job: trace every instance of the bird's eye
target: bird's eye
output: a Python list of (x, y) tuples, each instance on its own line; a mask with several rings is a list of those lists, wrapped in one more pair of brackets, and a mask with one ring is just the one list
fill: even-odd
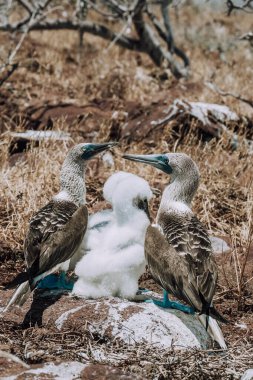
[(142, 210), (143, 208), (144, 210), (144, 202), (142, 200), (138, 200), (137, 207)]

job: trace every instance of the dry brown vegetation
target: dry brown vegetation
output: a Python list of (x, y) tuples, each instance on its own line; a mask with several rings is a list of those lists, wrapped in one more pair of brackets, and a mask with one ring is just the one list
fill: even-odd
[[(0, 229), (1, 283), (11, 278), (24, 267), (22, 250), (24, 237), (29, 219), (35, 210), (46, 203), (59, 189), (59, 171), (67, 151), (73, 144), (83, 141), (104, 141), (115, 136), (125, 122), (140, 115), (143, 119), (152, 112), (157, 104), (169, 103), (175, 98), (229, 105), (234, 112), (252, 119), (252, 108), (231, 97), (224, 98), (206, 87), (205, 82), (211, 80), (224, 89), (239, 93), (248, 98), (252, 97), (252, 65), (253, 51), (249, 44), (237, 40), (238, 36), (253, 28), (252, 15), (241, 13), (228, 16), (207, 9), (197, 10), (193, 6), (185, 6), (171, 13), (177, 42), (187, 53), (191, 61), (191, 76), (187, 79), (175, 80), (167, 70), (156, 68), (147, 56), (125, 50), (115, 46), (108, 49), (108, 42), (84, 34), (84, 48), (79, 50), (77, 33), (68, 31), (52, 32), (33, 32), (28, 35), (17, 57), (20, 62), (20, 67), (1, 88), (0, 121), (1, 138), (0, 153), (1, 176), (0, 181)], [(119, 147), (113, 151), (115, 168), (108, 168), (100, 158), (90, 162), (86, 175), (88, 207), (91, 212), (105, 206), (102, 197), (102, 184), (114, 170), (127, 170), (145, 177), (153, 187), (162, 190), (167, 180), (166, 176), (148, 167), (123, 161), (121, 155), (124, 151), (143, 153), (161, 152), (177, 150), (189, 154), (199, 165), (202, 179), (194, 204), (194, 210), (212, 235), (225, 236), (232, 245), (232, 252), (218, 261), (220, 274), (216, 300), (218, 307), (231, 322), (222, 329), (230, 349), (225, 356), (203, 352), (191, 352), (179, 354), (174, 352), (161, 353), (152, 349), (140, 347), (137, 354), (128, 347), (107, 347), (106, 343), (88, 335), (71, 349), (62, 351), (62, 356), (56, 353), (50, 342), (56, 339), (53, 332), (32, 328), (25, 333), (9, 321), (1, 321), (1, 340), (3, 348), (11, 338), (13, 353), (24, 359), (24, 342), (30, 340), (36, 349), (41, 345), (41, 333), (44, 337), (44, 345), (49, 344), (49, 357), (74, 358), (80, 346), (88, 343), (102, 346), (111, 351), (131, 351), (130, 359), (115, 364), (150, 379), (238, 379), (245, 369), (253, 366), (252, 316), (253, 310), (253, 247), (252, 242), (253, 188), (253, 174), (252, 157), (243, 144), (233, 152), (224, 139), (214, 139), (207, 143), (200, 141), (197, 123), (191, 120), (189, 133), (179, 140), (172, 130), (172, 123), (153, 131), (148, 138), (142, 140), (120, 139)], [(89, 104), (90, 108), (81, 112), (81, 119), (72, 111), (58, 120), (54, 120), (54, 114), (49, 115), (51, 128), (72, 133), (70, 142), (43, 142), (21, 153), (10, 155), (9, 149), (11, 141), (8, 130), (22, 131), (31, 127), (40, 106), (65, 103), (81, 106)], [(238, 125), (241, 138), (250, 133), (250, 123)], [(1, 44), (15, 43), (15, 38), (1, 32), (0, 37)], [(156, 214), (160, 196), (156, 196), (151, 205), (152, 215)], [(43, 119), (38, 128), (43, 128), (49, 119)], [(237, 327), (242, 323), (246, 324), (247, 331)], [(37, 357), (33, 362), (50, 359)], [(249, 129), (242, 132), (246, 124)], [(113, 111), (119, 112), (112, 118)], [(73, 332), (73, 342), (77, 342)], [(91, 359), (93, 354), (87, 349)], [(179, 129), (183, 133), (184, 125)]]

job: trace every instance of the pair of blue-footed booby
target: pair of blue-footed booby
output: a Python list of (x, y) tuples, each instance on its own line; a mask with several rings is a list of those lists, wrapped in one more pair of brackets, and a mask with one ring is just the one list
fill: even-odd
[[(145, 240), (145, 256), (151, 273), (154, 279), (164, 290), (164, 296), (163, 301), (153, 301), (159, 306), (178, 309), (187, 313), (197, 312), (201, 314), (201, 322), (207, 325), (211, 336), (225, 349), (226, 345), (221, 331), (216, 321), (227, 322), (213, 306), (212, 302), (217, 282), (217, 268), (212, 255), (211, 243), (205, 228), (193, 213), (190, 206), (199, 184), (199, 169), (193, 160), (185, 154), (175, 153), (168, 154), (136, 155), (124, 155), (124, 159), (151, 165), (170, 175), (172, 180), (164, 190), (157, 216), (156, 225), (150, 225), (147, 229)], [(188, 306), (169, 300), (168, 295), (169, 293), (184, 301)], [(203, 321), (202, 315), (206, 316)]]
[(135, 299), (138, 288), (138, 282), (139, 278), (145, 270), (144, 241), (146, 230), (150, 222), (148, 207), (148, 202), (152, 196), (152, 192), (147, 182), (143, 179), (130, 173), (123, 172), (119, 172), (112, 175), (106, 182), (103, 189), (104, 197), (112, 206), (112, 210), (107, 210), (96, 213), (90, 219), (88, 229), (84, 239), (84, 248), (86, 253), (76, 266), (75, 272), (78, 277), (73, 289), (73, 294), (79, 296), (86, 298), (95, 298), (113, 296), (117, 296), (130, 299)]
[[(87, 228), (88, 216), (87, 208), (85, 204), (86, 190), (84, 179), (84, 174), (87, 161), (99, 153), (105, 151), (116, 144), (111, 142), (102, 144), (79, 144), (73, 147), (68, 153), (65, 159), (61, 170), (60, 179), (61, 186), (60, 191), (48, 204), (43, 207), (34, 215), (30, 221), (28, 232), (25, 239), (24, 249), (27, 268), (26, 272), (18, 276), (12, 283), (14, 285), (20, 284), (14, 293), (5, 309), (5, 311), (13, 304), (21, 306), (26, 300), (37, 285), (39, 281), (51, 273), (60, 270), (66, 270), (69, 265), (69, 261), (78, 249), (82, 241)], [(64, 281), (61, 281), (61, 285), (64, 285)]]

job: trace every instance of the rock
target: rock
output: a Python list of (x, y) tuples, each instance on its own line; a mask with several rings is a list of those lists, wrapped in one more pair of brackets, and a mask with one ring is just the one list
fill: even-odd
[[(136, 375), (129, 373), (124, 373), (121, 369), (113, 367), (107, 365), (95, 364), (90, 364), (85, 367), (81, 373), (80, 378), (83, 380), (140, 380), (141, 378), (136, 376)], [(142, 380), (146, 380), (143, 377), (142, 378)]]
[(78, 378), (81, 379), (81, 373), (87, 364), (80, 363), (80, 362), (73, 361), (69, 362), (55, 363), (51, 362), (45, 363), (41, 365), (32, 365), (29, 369), (25, 370), (20, 370), (20, 368), (12, 368), (9, 372), (3, 371), (0, 373), (5, 375), (0, 377), (0, 380), (15, 380), (38, 379), (46, 379), (73, 380)]
[(187, 315), (177, 310), (165, 309), (160, 308), (151, 303), (140, 303), (132, 302), (115, 298), (109, 299), (79, 301), (79, 306), (68, 310), (61, 314), (55, 322), (58, 329), (68, 329), (72, 324), (83, 326), (86, 322), (91, 320), (95, 323), (90, 326), (90, 332), (120, 340), (128, 344), (135, 345), (136, 343), (151, 344), (161, 348), (170, 348), (172, 345), (176, 348), (208, 348), (210, 343), (210, 339), (205, 330), (196, 317), (191, 315)]
[(246, 370), (241, 378), (241, 380), (252, 380), (253, 378), (253, 369), (249, 369), (247, 370)]
[(213, 251), (215, 255), (218, 255), (226, 253), (231, 251), (231, 248), (224, 239), (217, 237), (211, 236), (210, 239), (212, 246)]
[(0, 380), (4, 379), (8, 376), (19, 373), (23, 371), (28, 368), (30, 367), (16, 356), (4, 351), (0, 350)]
[[(22, 308), (12, 307), (3, 315), (5, 323), (20, 325), (25, 329), (35, 325), (53, 332), (56, 328), (60, 332), (73, 331), (77, 334), (94, 336), (110, 344), (116, 340), (123, 346), (131, 345), (133, 350), (135, 346), (152, 347), (160, 351), (172, 348), (179, 349), (188, 349), (197, 348), (208, 349), (211, 345), (211, 339), (197, 316), (170, 309), (162, 309), (152, 303), (140, 302), (132, 302), (117, 298), (86, 300), (53, 291), (35, 290), (32, 302), (26, 302)], [(106, 362), (113, 365), (118, 364), (127, 359), (126, 352), (106, 353), (98, 347), (93, 347), (89, 357), (85, 356), (87, 348), (85, 344), (79, 353), (82, 360), (101, 362)], [(26, 356), (33, 354), (41, 359), (45, 357), (44, 353), (38, 353), (37, 349), (46, 350), (43, 345), (26, 352)], [(7, 303), (12, 291), (1, 292), (0, 303), (2, 307)], [(147, 295), (158, 298), (158, 294), (154, 293)]]

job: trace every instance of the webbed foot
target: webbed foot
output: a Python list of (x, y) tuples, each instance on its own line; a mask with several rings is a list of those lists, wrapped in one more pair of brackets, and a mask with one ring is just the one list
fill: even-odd
[(72, 290), (74, 285), (74, 281), (70, 280), (69, 281), (66, 277), (66, 273), (65, 272), (61, 272), (60, 275), (52, 274), (49, 275), (44, 278), (40, 281), (39, 282), (37, 286), (38, 289), (61, 289)]
[(183, 312), (189, 314), (194, 314), (195, 312), (193, 308), (179, 303), (180, 302), (171, 301), (169, 300), (168, 293), (167, 291), (163, 290), (163, 300), (148, 300), (144, 302), (152, 302), (156, 305), (163, 308), (170, 308), (182, 311)]
[(167, 298), (166, 302), (157, 300), (153, 300), (153, 303), (158, 306), (164, 308), (169, 308), (179, 310), (185, 313), (190, 314), (194, 314), (194, 309), (190, 307), (179, 303), (180, 302), (171, 301), (168, 299)]

